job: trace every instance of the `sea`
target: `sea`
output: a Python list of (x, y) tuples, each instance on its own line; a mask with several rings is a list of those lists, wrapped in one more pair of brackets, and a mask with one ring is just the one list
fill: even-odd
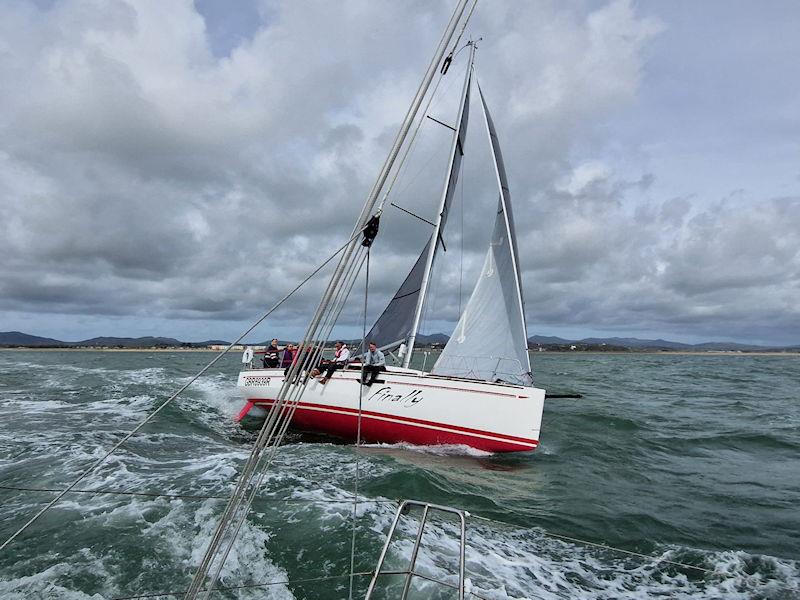
[[(800, 599), (800, 356), (634, 354), (534, 353), (535, 383), (554, 394), (580, 393), (582, 397), (546, 401), (539, 448), (533, 453), (491, 454), (461, 446), (355, 445), (291, 433), (277, 455), (226, 563), (214, 598), (265, 599), (324, 599), (363, 598), (401, 499), (414, 499), (466, 510), (465, 585), (467, 599)], [(5, 600), (179, 598), (192, 578), (257, 432), (233, 421), (243, 403), (236, 389), (239, 355), (224, 358), (93, 473), (0, 553), (0, 598)], [(53, 497), (62, 490), (210, 360), (214, 354), (194, 352), (1, 351), (0, 356), (0, 539), (5, 540)], [(423, 534), (408, 598), (457, 598), (460, 529), (453, 515), (433, 512)], [(385, 570), (406, 569), (421, 513), (415, 508), (400, 516), (397, 536), (388, 549)], [(399, 598), (405, 578), (387, 574), (377, 579), (373, 598)]]

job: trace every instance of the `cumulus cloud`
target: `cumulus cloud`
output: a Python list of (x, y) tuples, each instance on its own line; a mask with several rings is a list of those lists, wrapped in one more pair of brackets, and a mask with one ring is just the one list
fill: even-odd
[[(210, 338), (187, 328), (185, 319), (242, 322), (286, 291), (345, 240), (452, 7), (450, 2), (266, 2), (249, 5), (247, 23), (223, 18), (203, 2), (61, 0), (42, 8), (23, 2), (4, 3), (0, 15), (0, 107), (0, 306), (7, 329), (36, 315), (103, 316), (136, 318), (125, 325), (145, 332), (148, 321), (184, 323), (168, 334)], [(797, 233), (800, 215), (797, 198), (731, 198), (711, 204), (694, 196), (660, 196), (652, 189), (659, 176), (648, 169), (621, 169), (618, 153), (608, 153), (608, 120), (636, 102), (646, 74), (649, 47), (666, 25), (623, 0), (586, 6), (582, 3), (485, 3), (476, 13), (469, 32), (481, 36), (477, 73), (498, 125), (515, 203), (531, 329), (560, 327), (750, 336), (778, 320), (796, 325), (799, 313), (789, 300), (798, 289)], [(447, 255), (439, 264), (435, 327), (453, 320), (482, 260), (486, 215), (493, 210), (493, 180), (487, 164), (481, 165), (482, 126), (475, 105), (463, 183), (466, 206), (462, 232), (457, 208), (451, 218)], [(409, 216), (390, 210), (375, 251), (378, 265), (373, 275), (373, 313), (393, 293), (429, 233)], [(394, 197), (400, 203), (430, 218), (441, 186), (446, 130), (427, 125)], [(323, 284), (320, 279), (280, 316), (285, 335), (297, 335)], [(455, 65), (442, 87), (457, 92), (461, 75)], [(442, 100), (431, 112), (449, 121), (453, 102)], [(355, 307), (343, 316), (353, 326), (360, 313)]]

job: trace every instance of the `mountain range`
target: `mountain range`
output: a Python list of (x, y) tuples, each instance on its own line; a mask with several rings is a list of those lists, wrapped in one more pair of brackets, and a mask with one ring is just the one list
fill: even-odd
[(120, 337), (97, 337), (75, 342), (68, 342), (15, 331), (11, 332), (0, 332), (0, 346), (11, 347), (59, 347), (63, 348), (80, 347), (130, 348), (175, 347), (204, 347), (216, 344), (227, 344), (227, 342), (218, 340), (210, 340), (199, 342), (182, 342), (173, 338), (147, 336), (138, 338)]
[[(660, 339), (644, 339), (624, 337), (594, 338), (586, 338), (579, 340), (570, 340), (553, 336), (534, 335), (528, 338), (529, 348), (541, 347), (547, 350), (570, 350), (573, 345), (576, 350), (659, 350), (708, 351), (775, 351), (800, 350), (800, 345), (789, 347), (777, 347), (729, 342), (707, 342), (696, 344), (689, 344)], [(11, 332), (0, 332), (0, 347), (32, 347), (69, 348), (88, 347), (121, 348), (201, 348), (213, 345), (224, 345), (230, 343), (222, 340), (209, 340), (198, 342), (184, 342), (173, 338), (148, 336), (136, 338), (122, 337), (97, 337), (75, 342), (68, 342), (15, 331)], [(429, 335), (418, 335), (417, 341), (420, 345), (445, 344), (450, 337), (441, 333)], [(267, 341), (255, 345), (267, 345)]]

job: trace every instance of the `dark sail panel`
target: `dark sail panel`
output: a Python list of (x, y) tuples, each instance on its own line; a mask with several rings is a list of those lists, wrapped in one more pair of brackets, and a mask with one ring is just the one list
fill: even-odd
[(413, 325), (414, 313), (419, 297), (424, 271), (426, 258), (430, 244), (429, 240), (406, 278), (383, 312), (367, 335), (367, 341), (375, 341), (379, 348), (407, 338)]
[(469, 118), (471, 77), (467, 83), (464, 99), (464, 103), (461, 118), (457, 132), (457, 139), (452, 159), (452, 165), (446, 186), (445, 197), (443, 204), (441, 220), (440, 231), (444, 230), (452, 201), (456, 190), (461, 168), (463, 158)]

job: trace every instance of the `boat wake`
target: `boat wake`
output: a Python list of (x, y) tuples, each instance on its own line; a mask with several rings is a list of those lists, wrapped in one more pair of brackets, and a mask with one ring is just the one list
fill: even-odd
[(382, 443), (372, 444), (362, 444), (361, 448), (368, 448), (390, 450), (401, 450), (436, 456), (462, 456), (480, 458), (495, 456), (495, 454), (491, 452), (481, 450), (462, 444), (422, 445), (416, 445), (402, 442), (391, 444)]
[[(796, 597), (800, 590), (800, 562), (738, 551), (717, 552), (674, 546), (664, 547), (659, 555), (645, 558), (627, 556), (614, 550), (583, 545), (554, 538), (539, 528), (519, 528), (495, 522), (484, 522), (469, 519), (466, 551), (467, 591), (490, 600), (526, 599), (555, 600), (578, 598), (589, 600), (607, 600), (611, 598), (693, 600), (700, 598), (724, 598), (728, 600), (783, 600)], [(458, 531), (455, 522), (434, 519), (425, 535), (417, 563), (418, 569), (425, 576), (457, 584)], [(402, 537), (390, 553), (385, 569), (405, 569), (418, 524), (416, 517), (400, 521)], [(393, 513), (386, 507), (367, 515), (374, 520), (373, 530), (384, 531), (389, 527)], [(437, 585), (423, 582), (415, 588), (433, 593)], [(710, 572), (677, 566), (666, 561), (679, 562), (699, 567)]]
[[(240, 405), (227, 374), (213, 374), (163, 413), (166, 418), (152, 423), (81, 485), (82, 489), (105, 489), (195, 496), (183, 498), (70, 493), (52, 514), (58, 518), (37, 522), (11, 552), (0, 556), (0, 598), (12, 600), (34, 599), (99, 600), (128, 595), (183, 590), (195, 571), (248, 451), (230, 417)], [(261, 489), (222, 578), (225, 586), (348, 574), (356, 456), (360, 466), (356, 567), (359, 572), (373, 569), (396, 508), (393, 498), (400, 496), (459, 506), (502, 520), (508, 504), (536, 497), (538, 486), (545, 486), (552, 457), (520, 458), (526, 468), (512, 474), (469, 468), (470, 463), (498, 463), (501, 458), (464, 446), (416, 446), (408, 444), (373, 444), (358, 453), (352, 445), (294, 443), (285, 446)], [(580, 598), (590, 600), (663, 598), (678, 599), (784, 600), (800, 597), (800, 563), (792, 559), (740, 551), (714, 551), (674, 545), (658, 546), (653, 557), (640, 558), (551, 536), (537, 525), (536, 514), (550, 519), (559, 512), (529, 499), (527, 509), (509, 516), (525, 527), (474, 518), (468, 521), (467, 554), (468, 589), (489, 600)], [(0, 402), (0, 481), (7, 486), (61, 489), (116, 441), (120, 432), (143, 418), (186, 379), (162, 369), (57, 368), (60, 389), (46, 378), (32, 379), (29, 368), (5, 364), (0, 366), (4, 385)], [(421, 572), (454, 582), (458, 546), (454, 523), (434, 517), (424, 536), (419, 558)], [(0, 489), (0, 529), (8, 533), (53, 497), (50, 493)], [(347, 596), (347, 577), (323, 585), (255, 587), (230, 594), (238, 598), (339, 598)], [(415, 513), (400, 524), (404, 535), (390, 551), (387, 568), (406, 566), (416, 527)], [(443, 592), (419, 581), (414, 588), (429, 598)], [(712, 571), (705, 572), (672, 565), (665, 561), (685, 563)], [(557, 456), (569, 446), (563, 441), (554, 444)], [(586, 532), (582, 537), (601, 543), (598, 533)], [(361, 598), (367, 582), (363, 577), (358, 583)], [(517, 466), (517, 460), (503, 459), (502, 465)]]

